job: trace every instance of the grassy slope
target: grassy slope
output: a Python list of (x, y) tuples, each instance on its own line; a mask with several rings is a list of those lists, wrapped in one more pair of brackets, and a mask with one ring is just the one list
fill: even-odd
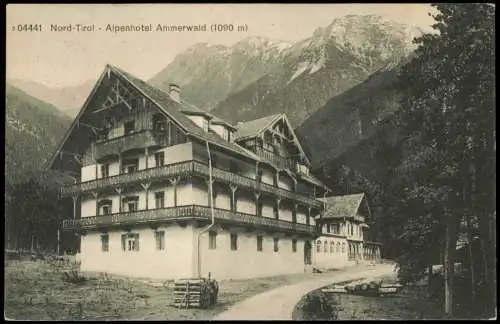
[(85, 284), (79, 285), (69, 283), (62, 281), (62, 272), (69, 269), (78, 269), (77, 265), (73, 263), (60, 263), (53, 261), (8, 261), (5, 266), (5, 288), (6, 294), (5, 313), (7, 318), (21, 320), (107, 320), (132, 319), (155, 320), (210, 319), (220, 312), (224, 311), (234, 304), (257, 294), (280, 286), (294, 283), (313, 278), (314, 274), (300, 274), (248, 280), (231, 280), (219, 282), (220, 289), (217, 306), (213, 309), (204, 310), (200, 309), (178, 309), (171, 305), (173, 301), (173, 292), (172, 281), (161, 282), (156, 286), (139, 279), (129, 279), (118, 276), (105, 278), (98, 275), (85, 275), (91, 278)]

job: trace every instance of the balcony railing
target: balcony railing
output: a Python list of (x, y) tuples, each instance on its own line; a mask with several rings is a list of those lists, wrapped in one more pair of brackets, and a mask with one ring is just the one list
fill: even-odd
[(283, 157), (272, 152), (262, 149), (256, 149), (256, 154), (260, 157), (272, 163), (280, 168), (290, 169), (295, 170), (295, 165), (294, 161), (288, 158)]
[(166, 140), (165, 135), (162, 133), (147, 129), (148, 130), (143, 130), (129, 134), (95, 143), (95, 158), (100, 159), (107, 156), (116, 155), (129, 150), (138, 149), (148, 147), (164, 145)]
[[(81, 230), (96, 229), (105, 227), (135, 225), (140, 224), (150, 224), (160, 222), (164, 222), (184, 220), (211, 220), (211, 207), (195, 205), (188, 206), (184, 206), (145, 210), (107, 215), (87, 217), (75, 220), (63, 220), (63, 230)], [(261, 227), (288, 232), (313, 235), (317, 234), (314, 226), (252, 215), (223, 209), (214, 208), (214, 218), (220, 222), (237, 224), (247, 226)]]
[[(227, 171), (215, 168), (213, 168), (212, 177), (216, 180), (254, 190), (268, 192), (280, 197), (290, 199), (319, 208), (323, 207), (323, 203), (313, 198), (302, 195), (301, 194), (261, 182), (257, 181), (256, 180)], [(209, 169), (207, 165), (198, 162), (194, 162), (194, 173), (205, 176), (209, 176)]]
[[(117, 175), (75, 184), (61, 189), (61, 196), (68, 196), (83, 192), (114, 187), (123, 184), (129, 184), (142, 182), (156, 179), (169, 178), (177, 176), (185, 177), (193, 175), (197, 175), (205, 177), (209, 177), (209, 167), (205, 164), (195, 161), (190, 161), (167, 165), (159, 167), (150, 168), (131, 173)], [(214, 180), (243, 187), (249, 189), (271, 193), (279, 197), (290, 199), (319, 208), (323, 208), (323, 203), (313, 198), (309, 197), (264, 183), (227, 171), (221, 169), (213, 168), (212, 176)]]
[(93, 190), (111, 188), (125, 183), (130, 184), (142, 182), (154, 179), (170, 178), (177, 176), (186, 176), (192, 174), (193, 166), (193, 162), (183, 162), (174, 164), (166, 165), (159, 167), (145, 169), (130, 173), (125, 173), (113, 176), (101, 178), (96, 180), (92, 180), (75, 184), (61, 188), (61, 195), (68, 196), (83, 192), (91, 191)]

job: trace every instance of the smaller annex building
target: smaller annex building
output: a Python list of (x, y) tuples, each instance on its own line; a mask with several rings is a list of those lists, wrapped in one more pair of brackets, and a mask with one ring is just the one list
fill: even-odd
[(381, 258), (381, 243), (365, 241), (366, 231), (370, 228), (366, 223), (366, 219), (371, 218), (370, 209), (364, 193), (356, 194), (340, 196), (334, 196), (323, 198), (317, 198), (325, 203), (325, 210), (321, 217), (317, 221), (317, 225), (321, 234), (315, 241), (314, 254), (314, 265), (321, 269), (331, 269), (340, 268), (351, 265), (361, 260), (376, 261)]

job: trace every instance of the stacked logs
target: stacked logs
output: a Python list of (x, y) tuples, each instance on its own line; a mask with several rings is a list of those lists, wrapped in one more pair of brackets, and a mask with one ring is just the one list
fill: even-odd
[(214, 279), (200, 278), (192, 278), (188, 279), (179, 279), (174, 282), (174, 305), (179, 308), (189, 308), (193, 307), (198, 308), (210, 308), (216, 305), (219, 287), (217, 283)]
[(391, 284), (384, 284), (381, 282), (370, 281), (370, 282), (359, 283), (355, 284), (350, 284), (345, 286), (344, 289), (349, 293), (367, 296), (382, 296), (399, 292), (403, 286), (395, 283)]
[(380, 284), (374, 281), (370, 281), (372, 282), (366, 282), (357, 284), (353, 284), (345, 286), (345, 290), (349, 293), (357, 294), (361, 295), (370, 296), (377, 296), (380, 285)]

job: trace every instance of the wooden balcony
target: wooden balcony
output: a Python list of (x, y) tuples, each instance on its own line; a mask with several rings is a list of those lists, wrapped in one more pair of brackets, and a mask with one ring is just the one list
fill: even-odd
[[(61, 196), (69, 196), (85, 192), (101, 190), (122, 185), (170, 178), (178, 176), (183, 177), (188, 177), (194, 175), (209, 178), (209, 167), (205, 164), (195, 161), (189, 161), (157, 167), (145, 169), (132, 173), (122, 174), (110, 177), (74, 184), (61, 189)], [(323, 208), (323, 203), (315, 198), (306, 196), (267, 184), (227, 171), (221, 169), (213, 168), (212, 176), (214, 180), (224, 183), (231, 184), (248, 189), (267, 192), (279, 197), (293, 200), (303, 204), (318, 208)]]
[(193, 166), (193, 162), (183, 162), (174, 164), (166, 165), (159, 167), (145, 169), (130, 173), (125, 173), (109, 177), (101, 178), (96, 180), (92, 180), (75, 184), (61, 188), (61, 196), (68, 196), (91, 191), (96, 191), (111, 188), (125, 184), (130, 184), (143, 182), (154, 179), (166, 179), (177, 176), (187, 176), (192, 174)]
[(95, 145), (95, 158), (98, 160), (108, 156), (118, 155), (123, 152), (136, 149), (143, 149), (146, 147), (152, 147), (164, 145), (165, 141), (165, 134), (151, 130), (142, 130), (134, 133), (98, 142)]
[(276, 166), (280, 168), (287, 169), (295, 170), (296, 167), (294, 161), (288, 158), (283, 157), (276, 154), (272, 152), (262, 149), (257, 149), (255, 153), (260, 157), (270, 162)]
[[(217, 181), (236, 185), (248, 189), (270, 193), (278, 197), (289, 199), (308, 205), (319, 208), (323, 208), (323, 203), (313, 198), (304, 195), (271, 185), (243, 176), (227, 171), (215, 168), (213, 168), (212, 177)], [(194, 173), (208, 177), (209, 175), (209, 169), (207, 165), (198, 162), (194, 162)]]
[[(156, 209), (144, 210), (133, 212), (87, 217), (75, 220), (63, 220), (63, 230), (87, 230), (114, 227), (129, 226), (141, 224), (152, 224), (160, 222), (164, 223), (185, 220), (203, 220), (207, 221), (211, 220), (211, 207), (195, 205), (183, 206)], [(252, 215), (223, 209), (214, 208), (214, 217), (217, 222), (233, 224), (243, 226), (251, 226), (257, 228), (266, 228), (272, 230), (284, 231), (288, 233), (310, 235), (314, 236), (317, 235), (316, 230), (314, 226)]]

